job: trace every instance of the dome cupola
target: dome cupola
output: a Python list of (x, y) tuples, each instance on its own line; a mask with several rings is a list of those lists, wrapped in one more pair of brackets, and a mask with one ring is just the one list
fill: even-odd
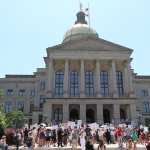
[(66, 32), (64, 38), (63, 43), (66, 42), (74, 40), (76, 40), (90, 37), (91, 38), (98, 38), (98, 36), (97, 32), (88, 25), (86, 19), (85, 20), (86, 14), (83, 10), (80, 10), (77, 14), (77, 20), (76, 20), (74, 25)]

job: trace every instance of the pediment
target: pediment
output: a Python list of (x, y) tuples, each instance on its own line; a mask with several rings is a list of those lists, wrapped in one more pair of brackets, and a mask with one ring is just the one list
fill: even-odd
[(112, 50), (117, 51), (119, 50), (123, 51), (127, 51), (132, 52), (132, 49), (130, 49), (126, 47), (120, 45), (107, 41), (100, 38), (96, 39), (86, 38), (88, 39), (83, 39), (72, 41), (68, 41), (70, 42), (63, 43), (54, 47), (51, 47), (51, 49), (72, 50), (90, 50), (105, 51), (103, 50), (108, 51), (114, 51)]

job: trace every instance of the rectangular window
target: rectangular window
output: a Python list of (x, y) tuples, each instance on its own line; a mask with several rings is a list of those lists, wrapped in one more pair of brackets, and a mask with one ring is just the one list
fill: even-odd
[(142, 89), (141, 92), (141, 96), (143, 97), (147, 97), (148, 95), (148, 90), (144, 89)]
[(20, 89), (18, 93), (18, 96), (25, 96), (25, 89)]
[(74, 71), (70, 72), (70, 96), (79, 96), (79, 85), (78, 76), (78, 72)]
[(109, 94), (109, 85), (108, 76), (108, 72), (106, 71), (101, 71), (100, 76), (100, 80), (101, 94), (103, 96), (108, 96)]
[(85, 74), (85, 92), (86, 96), (94, 96), (94, 73), (91, 71), (86, 71)]
[(18, 101), (17, 104), (17, 106), (16, 106), (18, 110), (23, 112), (24, 110), (24, 102), (22, 101)]
[(117, 83), (118, 93), (119, 96), (123, 96), (124, 94), (123, 81), (123, 73), (121, 71), (117, 71), (116, 74)]
[(31, 114), (34, 109), (34, 104), (32, 103), (30, 103), (30, 112)]
[(55, 96), (63, 96), (63, 87), (64, 73), (61, 71), (57, 71), (55, 74)]
[(35, 89), (32, 89), (30, 92), (30, 96), (33, 97), (35, 96)]
[(7, 89), (7, 96), (12, 96), (13, 94), (13, 89)]
[(150, 112), (149, 103), (150, 102), (144, 102), (144, 113), (149, 113)]
[(43, 108), (43, 105), (45, 101), (45, 96), (44, 95), (40, 95), (40, 106), (38, 107)]
[(41, 81), (40, 84), (40, 90), (45, 90), (45, 81)]
[(10, 101), (6, 101), (4, 105), (5, 112), (7, 113), (12, 111), (12, 102)]

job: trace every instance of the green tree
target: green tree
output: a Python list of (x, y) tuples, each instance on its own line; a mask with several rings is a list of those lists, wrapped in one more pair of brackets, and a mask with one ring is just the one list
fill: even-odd
[(0, 109), (0, 137), (3, 135), (4, 131), (4, 130), (7, 126), (7, 121), (5, 113), (3, 112), (1, 108)]
[(6, 118), (8, 127), (16, 128), (20, 128), (23, 127), (24, 123), (24, 115), (22, 111), (15, 111), (17, 110), (10, 112), (6, 114)]

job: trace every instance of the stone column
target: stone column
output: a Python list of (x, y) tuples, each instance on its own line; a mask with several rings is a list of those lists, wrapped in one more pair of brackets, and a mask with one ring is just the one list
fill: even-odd
[(53, 89), (53, 72), (54, 74), (53, 69), (53, 61), (51, 58), (48, 62), (48, 76), (47, 87), (47, 91), (48, 97), (52, 97)]
[(63, 103), (63, 121), (65, 124), (68, 120), (69, 122), (69, 104), (65, 103), (64, 105)]
[(52, 104), (50, 104), (49, 107), (49, 119), (51, 123), (52, 120)]
[(112, 60), (112, 62), (111, 66), (112, 64), (111, 68), (112, 66), (111, 71), (111, 79), (112, 81), (111, 80), (112, 84), (112, 93), (114, 98), (118, 97), (117, 83), (116, 76), (116, 65), (114, 60)]
[(129, 94), (129, 78), (128, 65), (128, 61), (126, 65), (125, 63), (124, 74), (124, 92), (127, 97)]
[[(39, 83), (39, 78), (36, 79), (36, 83), (35, 83), (35, 97), (34, 97), (34, 108), (38, 108), (39, 107), (39, 104), (40, 102), (39, 102), (39, 94), (38, 93), (39, 93), (39, 85), (38, 84)], [(50, 86), (48, 84), (49, 82), (47, 83), (47, 86)], [(47, 90), (47, 94), (49, 94)], [(49, 95), (47, 97), (49, 97)], [(49, 76), (48, 76), (49, 77)], [(47, 89), (48, 90), (48, 89)]]
[(130, 63), (128, 63), (128, 67), (129, 77), (129, 93), (130, 97), (135, 97), (134, 89), (133, 84), (133, 75), (130, 65)]
[(100, 89), (101, 91), (100, 87), (101, 89), (100, 84), (100, 64), (99, 60), (96, 60), (96, 78), (95, 82), (96, 88), (96, 93), (97, 97), (101, 97), (101, 96)]
[(44, 104), (44, 108), (43, 112), (45, 113), (42, 115), (46, 117), (46, 121), (49, 123), (51, 123), (52, 119), (52, 104), (48, 103), (46, 103)]
[(115, 104), (113, 105), (114, 115), (113, 113), (115, 123), (117, 123), (117, 125), (120, 121), (120, 104)]
[(65, 62), (65, 66), (64, 77), (64, 97), (68, 97), (68, 91), (69, 93), (68, 89), (69, 75), (69, 62), (66, 58)]
[(136, 119), (136, 104), (130, 104), (130, 111), (131, 117), (131, 121), (135, 121)]
[(82, 103), (84, 104), (80, 104), (80, 119), (84, 122), (86, 122), (86, 104)]
[(85, 73), (84, 64), (84, 60), (81, 60), (80, 73), (80, 97), (85, 97)]
[(33, 124), (38, 123), (39, 119), (39, 112), (33, 111), (32, 114), (32, 120)]
[(103, 123), (103, 104), (97, 104), (97, 122), (99, 123)]

